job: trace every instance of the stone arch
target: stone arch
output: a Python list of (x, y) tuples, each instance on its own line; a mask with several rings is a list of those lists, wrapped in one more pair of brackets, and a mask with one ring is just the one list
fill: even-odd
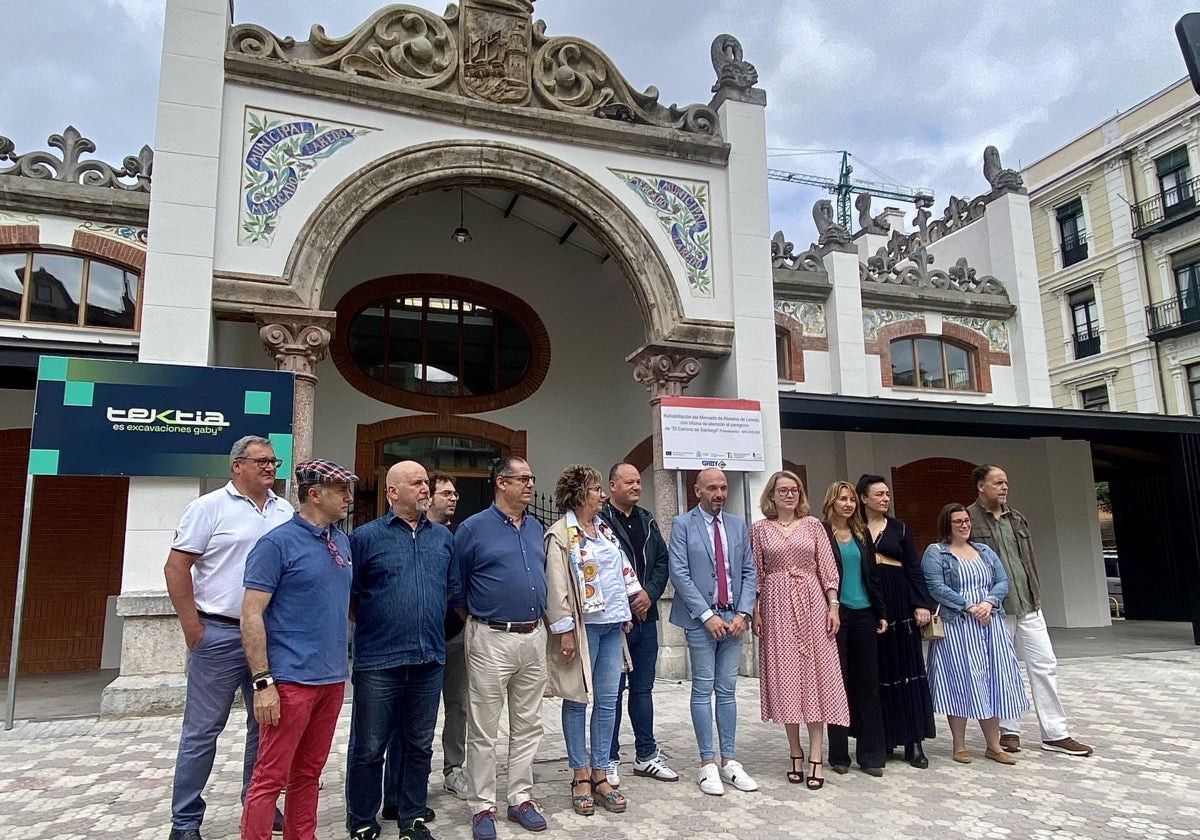
[(937, 541), (937, 517), (944, 505), (954, 502), (968, 505), (976, 499), (977, 491), (970, 477), (975, 464), (961, 459), (942, 457), (933, 457), (917, 460), (892, 469), (892, 486), (896, 516), (911, 529), (919, 554), (930, 543)]
[(404, 198), (437, 189), (456, 186), (480, 186), (516, 190), (554, 206), (582, 224), (607, 247), (629, 283), (642, 316), (647, 342), (675, 342), (699, 345), (718, 355), (728, 354), (732, 345), (732, 326), (726, 323), (686, 319), (679, 291), (664, 257), (629, 209), (591, 176), (549, 155), (530, 149), (495, 141), (461, 140), (425, 144), (396, 151), (364, 166), (331, 191), (309, 217), (288, 256), (283, 275), (300, 301), (310, 309), (319, 310), (325, 282), (342, 245), (374, 214)]

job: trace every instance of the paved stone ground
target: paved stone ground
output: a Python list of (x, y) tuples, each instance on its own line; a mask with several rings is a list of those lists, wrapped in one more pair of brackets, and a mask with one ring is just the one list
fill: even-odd
[[(893, 761), (881, 780), (857, 772), (831, 777), (823, 791), (811, 792), (785, 782), (788, 751), (781, 727), (760, 722), (756, 680), (740, 679), (739, 758), (760, 783), (760, 791), (749, 795), (730, 789), (722, 799), (701, 795), (694, 781), (694, 744), (687, 712), (688, 685), (661, 682), (656, 689), (658, 735), (683, 780), (671, 785), (634, 777), (627, 764), (623, 789), (631, 801), (627, 814), (578, 817), (571, 812), (556, 701), (545, 701), (546, 734), (538, 758), (536, 791), (555, 835), (588, 838), (746, 838), (854, 836), (858, 838), (1050, 838), (1068, 840), (1105, 838), (1200, 837), (1200, 650), (1072, 659), (1061, 664), (1061, 689), (1077, 734), (1095, 746), (1098, 754), (1085, 760), (1026, 748), (1013, 768), (981, 760), (982, 739), (975, 727), (969, 743), (978, 758), (969, 767), (952, 763), (943, 720), (939, 722), (940, 737), (926, 746), (932, 766), (923, 772)], [(80, 839), (165, 840), (169, 827), (169, 794), (179, 717), (161, 717), (114, 721), (78, 720), (21, 724), (0, 736), (0, 840)], [(224, 735), (208, 796), (207, 840), (236, 839), (242, 725), (232, 725)], [(321, 799), (319, 840), (345, 837), (341, 796), (349, 706), (343, 711)], [(443, 840), (470, 838), (468, 806), (441, 791), (437, 771), (429, 802), (439, 813), (432, 832)], [(501, 840), (529, 836), (517, 826), (500, 821)], [(386, 827), (383, 838), (397, 837), (394, 825)]]

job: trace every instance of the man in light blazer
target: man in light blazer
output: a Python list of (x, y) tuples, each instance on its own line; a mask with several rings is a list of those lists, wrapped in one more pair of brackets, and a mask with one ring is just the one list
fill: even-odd
[[(695, 489), (699, 504), (673, 521), (669, 546), (669, 573), (675, 592), (669, 621), (684, 629), (691, 662), (692, 683), (690, 709), (701, 760), (698, 782), (704, 794), (723, 795), (725, 783), (744, 791), (757, 791), (757, 784), (734, 758), (737, 710), (735, 691), (743, 635), (750, 625), (758, 580), (745, 520), (722, 511), (729, 491), (725, 475), (720, 469), (708, 468), (698, 474)], [(717, 766), (712, 741), (714, 687), (716, 695), (716, 721), (721, 760)]]

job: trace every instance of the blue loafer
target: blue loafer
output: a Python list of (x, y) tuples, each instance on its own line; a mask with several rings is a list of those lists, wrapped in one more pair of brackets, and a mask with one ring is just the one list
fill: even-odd
[(507, 819), (512, 822), (516, 822), (528, 831), (539, 832), (547, 829), (547, 822), (542, 814), (538, 805), (532, 800), (528, 800), (516, 806), (509, 806), (507, 810)]

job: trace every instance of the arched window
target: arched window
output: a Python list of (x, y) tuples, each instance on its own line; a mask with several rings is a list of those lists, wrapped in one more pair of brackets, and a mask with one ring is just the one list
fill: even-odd
[(87, 256), (52, 251), (26, 250), (0, 253), (0, 322), (9, 321), (127, 330), (137, 330), (141, 277), (138, 272)]
[(359, 390), (385, 402), (422, 411), (468, 413), (495, 409), (524, 400), (541, 384), (549, 367), (549, 343), (545, 327), (530, 307), (510, 294), (474, 281), (438, 275), (412, 275), (374, 280), (349, 292), (338, 305), (337, 335), (332, 356), (345, 378)]
[(908, 336), (891, 341), (890, 348), (893, 386), (960, 391), (973, 391), (977, 389), (976, 364), (974, 351), (939, 337), (921, 336)]

